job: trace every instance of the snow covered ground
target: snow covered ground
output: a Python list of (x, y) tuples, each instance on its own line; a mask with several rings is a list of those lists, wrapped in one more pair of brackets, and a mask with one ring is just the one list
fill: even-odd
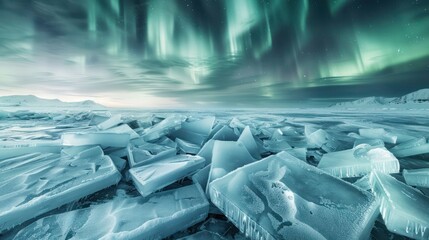
[(63, 111), (59, 108), (16, 111), (12, 107), (0, 112), (0, 209), (0, 239), (7, 239), (102, 239), (196, 239), (200, 236), (209, 236), (215, 239), (244, 239), (246, 235), (252, 239), (365, 239), (369, 236), (373, 239), (427, 239), (429, 235), (429, 195), (427, 175), (429, 164), (429, 113), (420, 109), (376, 108), (355, 110), (335, 108), (315, 109), (263, 109), (200, 111), (166, 111), (82, 110)]

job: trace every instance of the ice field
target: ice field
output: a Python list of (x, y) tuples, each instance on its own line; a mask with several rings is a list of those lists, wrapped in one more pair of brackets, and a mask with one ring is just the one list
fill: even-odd
[(127, 111), (111, 110), (77, 111), (17, 110), (9, 109), (0, 113), (0, 239), (429, 239), (429, 114), (427, 110), (404, 110), (352, 111), (333, 109), (308, 109), (212, 111)]

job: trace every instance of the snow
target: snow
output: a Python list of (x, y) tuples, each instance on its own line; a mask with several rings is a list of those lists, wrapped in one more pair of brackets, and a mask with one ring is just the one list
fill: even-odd
[(25, 108), (32, 107), (48, 107), (63, 108), (67, 107), (80, 108), (105, 108), (105, 107), (90, 100), (87, 100), (79, 102), (64, 102), (57, 99), (45, 99), (37, 97), (33, 95), (12, 95), (8, 96), (0, 96), (0, 107), (21, 107)]

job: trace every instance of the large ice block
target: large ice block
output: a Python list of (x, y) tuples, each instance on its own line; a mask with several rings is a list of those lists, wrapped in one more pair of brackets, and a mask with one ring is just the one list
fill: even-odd
[(277, 141), (279, 140), (264, 140), (263, 143), (263, 147), (268, 151), (273, 153), (277, 153), (283, 151), (287, 149), (292, 149), (292, 147), (286, 142), (288, 141), (283, 140)]
[(362, 144), (352, 149), (324, 154), (318, 165), (319, 168), (334, 176), (342, 178), (349, 177), (358, 177), (369, 173), (374, 169), (387, 173), (395, 173), (399, 172), (399, 162), (393, 154), (383, 147), (374, 147), (366, 144)]
[(175, 156), (177, 152), (176, 148), (145, 142), (143, 143), (139, 143), (139, 145), (129, 144), (127, 148), (128, 152), (128, 160), (131, 167), (136, 167), (144, 164), (153, 162), (170, 157)]
[(339, 145), (338, 141), (331, 135), (322, 129), (319, 129), (313, 132), (312, 132), (306, 128), (306, 136), (309, 148), (321, 148), (327, 152), (332, 152), (338, 149)]
[(181, 128), (175, 132), (172, 133), (172, 135), (188, 142), (201, 146), (206, 140), (210, 133), (215, 121), (215, 117), (209, 117), (198, 120), (190, 122), (183, 122)]
[(229, 174), (210, 183), (209, 187), (211, 200), (237, 227), (251, 239), (368, 239), (372, 227), (378, 210), (378, 203), (373, 195), (337, 178), (331, 176), (318, 169), (303, 162), (283, 152), (237, 169)]
[(399, 157), (405, 157), (419, 155), (427, 153), (429, 153), (429, 143), (427, 143), (425, 137), (420, 137), (422, 138), (418, 138), (399, 144), (389, 150), (396, 156)]
[(157, 193), (148, 198), (138, 197), (118, 196), (106, 203), (91, 206), (87, 208), (50, 216), (40, 219), (21, 230), (15, 237), (15, 240), (40, 239), (92, 239), (96, 240), (100, 239), (107, 240), (114, 239), (141, 240), (162, 239), (202, 221), (207, 217), (209, 205), (200, 187), (195, 185), (191, 185), (176, 189)]
[(203, 167), (205, 162), (204, 158), (198, 156), (184, 155), (178, 155), (173, 157), (130, 169), (129, 172), (135, 186), (142, 196), (147, 196), (154, 192), (175, 182), (183, 178), (199, 169)]
[(238, 137), (234, 132), (229, 126), (223, 126), (219, 131), (215, 133), (211, 139), (215, 140), (232, 141), (237, 141)]
[(170, 133), (180, 129), (182, 127), (182, 123), (185, 119), (185, 117), (178, 115), (173, 115), (166, 118), (157, 124), (144, 130), (142, 133), (143, 137), (145, 141), (151, 141), (156, 140)]
[(403, 172), (403, 176), (407, 184), (412, 186), (423, 187), (429, 188), (429, 168), (423, 168), (421, 169), (416, 169), (408, 170), (404, 169)]
[(379, 198), (381, 203), (380, 207), (380, 211), (386, 226), (389, 231), (415, 239), (429, 239), (429, 198), (425, 196), (413, 188), (397, 180), (390, 175), (375, 171), (372, 171), (370, 177), (371, 188), (375, 195)]
[(373, 128), (369, 129), (359, 129), (359, 134), (363, 137), (371, 139), (380, 139), (384, 141), (386, 143), (390, 143), (395, 144), (398, 138), (396, 135), (386, 131), (382, 128)]
[(139, 136), (129, 125), (125, 124), (121, 124), (121, 125), (114, 127), (101, 131), (99, 132), (108, 133), (124, 134), (128, 134), (130, 137), (130, 139), (135, 139), (139, 137)]
[(35, 153), (8, 159), (0, 161), (0, 232), (58, 207), (66, 203), (76, 200), (117, 183), (122, 178), (112, 161), (108, 156), (104, 156), (101, 148), (96, 147), (91, 149), (84, 151), (73, 157), (65, 156), (60, 154), (44, 153)]
[(105, 130), (113, 127), (118, 125), (122, 123), (122, 116), (119, 114), (117, 114), (102, 122), (97, 125), (97, 128), (101, 130)]
[(61, 138), (64, 146), (74, 146), (95, 145), (99, 145), (103, 147), (126, 147), (130, 139), (130, 135), (125, 133), (118, 134), (116, 133), (109, 133), (96, 132), (92, 133), (66, 133), (62, 134)]

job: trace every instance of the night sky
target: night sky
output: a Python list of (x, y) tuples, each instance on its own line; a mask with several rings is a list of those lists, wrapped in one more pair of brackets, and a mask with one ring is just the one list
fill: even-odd
[(31, 94), (47, 98), (57, 98), (67, 101), (91, 99), (107, 106), (122, 107), (180, 108), (187, 107), (273, 107), (320, 106), (340, 101), (370, 96), (398, 96), (429, 86), (429, 0), (255, 0), (8, 0), (0, 0), (0, 95)]

